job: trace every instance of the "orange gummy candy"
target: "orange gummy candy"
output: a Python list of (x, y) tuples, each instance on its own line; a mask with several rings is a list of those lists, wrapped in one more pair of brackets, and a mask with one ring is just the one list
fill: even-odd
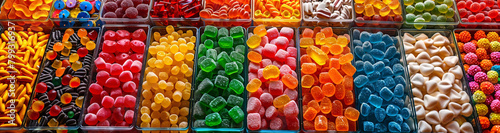
[(335, 97), (340, 100), (343, 99), (344, 99), (345, 95), (345, 91), (344, 86), (343, 84), (337, 84), (336, 87)]
[(290, 89), (295, 89), (298, 85), (298, 79), (294, 77), (292, 76), (294, 75), (288, 74), (287, 74), (283, 76), (281, 80), (285, 86), (286, 86)]
[(338, 69), (332, 68), (328, 71), (328, 72), (331, 79), (335, 84), (340, 84), (342, 82), (343, 78), (343, 76), (336, 70)]
[(313, 38), (314, 35), (314, 31), (308, 28), (304, 29), (304, 30), (302, 34), (302, 37), (305, 38)]
[(308, 107), (313, 108), (318, 111), (320, 110), (320, 107), (318, 102), (314, 100), (310, 100), (312, 101), (309, 101), (307, 105)]
[(250, 51), (247, 56), (250, 61), (256, 63), (260, 63), (262, 60), (262, 55), (254, 51)]
[(329, 83), (327, 83), (323, 85), (322, 90), (323, 94), (327, 97), (331, 97), (332, 96), (336, 93), (336, 89), (334, 85), (335, 84)]
[(317, 68), (316, 69), (316, 64), (314, 63), (303, 63), (301, 66), (301, 72), (305, 74), (312, 74), (316, 72)]
[(321, 34), (322, 32), (325, 36), (326, 37), (332, 37), (334, 35), (333, 31), (331, 27), (329, 27), (321, 29)]
[(329, 50), (333, 55), (337, 55), (342, 53), (343, 51), (343, 50), (342, 46), (341, 46), (337, 44), (332, 44), (334, 45), (330, 46)]
[(348, 107), (346, 108), (344, 113), (346, 118), (352, 121), (357, 121), (360, 113), (358, 110), (352, 107)]
[(345, 104), (348, 105), (352, 105), (354, 102), (354, 95), (352, 91), (350, 90), (346, 90), (345, 94), (344, 99), (343, 98)]
[(328, 128), (328, 122), (327, 118), (323, 115), (318, 115), (315, 120), (314, 124), (315, 126), (315, 130), (320, 131), (326, 131)]
[(308, 107), (306, 111), (304, 112), (303, 117), (305, 119), (309, 121), (315, 120), (314, 119), (316, 116), (318, 112), (317, 110), (311, 107)]
[(330, 99), (328, 98), (323, 98), (320, 103), (320, 111), (325, 114), (331, 113), (330, 112), (332, 109), (332, 103)]
[(311, 88), (311, 95), (313, 96), (314, 100), (319, 101), (321, 101), (324, 97), (324, 95), (320, 87), (319, 86), (315, 86)]
[(347, 119), (343, 116), (338, 116), (336, 119), (336, 127), (337, 131), (348, 131), (349, 129), (349, 124)]
[(332, 107), (331, 114), (336, 117), (338, 116), (342, 116), (343, 114), (343, 107), (342, 103), (338, 100), (334, 100), (332, 104)]
[(356, 68), (350, 63), (345, 63), (347, 64), (343, 64), (341, 67), (342, 71), (347, 75), (349, 76), (353, 76), (356, 71)]
[(302, 75), (301, 84), (303, 88), (311, 88), (313, 85), (315, 81), (314, 82), (314, 77), (310, 75), (304, 75), (303, 77)]
[(328, 74), (328, 72), (322, 72), (320, 73), (318, 78), (320, 83), (323, 84), (327, 83), (332, 82)]

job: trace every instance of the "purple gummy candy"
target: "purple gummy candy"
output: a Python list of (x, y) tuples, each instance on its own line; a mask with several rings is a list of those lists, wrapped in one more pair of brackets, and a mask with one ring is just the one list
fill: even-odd
[(142, 16), (144, 18), (148, 17), (147, 16), (148, 11), (149, 7), (147, 4), (138, 4), (140, 5), (136, 5), (138, 6), (136, 7), (140, 16)]
[(125, 14), (123, 17), (132, 18), (137, 18), (138, 12), (138, 11), (135, 7), (131, 7), (131, 8), (126, 9)]
[(139, 6), (138, 5), (143, 3), (143, 0), (132, 0), (132, 1), (135, 6)]
[(131, 1), (133, 0), (123, 0), (120, 5), (121, 5), (121, 8), (125, 9), (125, 10), (131, 7), (135, 7), (133, 2)]
[(124, 16), (124, 12), (123, 8), (118, 8), (117, 11), (116, 9), (114, 13), (116, 14), (117, 18), (122, 18)]
[(114, 12), (118, 7), (118, 4), (114, 2), (107, 2), (104, 6), (104, 10), (106, 11), (110, 11)]
[(117, 15), (113, 12), (108, 12), (104, 14), (103, 17), (106, 18), (117, 18)]

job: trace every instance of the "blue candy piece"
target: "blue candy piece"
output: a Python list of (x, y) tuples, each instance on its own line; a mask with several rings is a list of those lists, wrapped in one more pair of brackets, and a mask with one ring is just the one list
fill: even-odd
[(375, 70), (373, 66), (369, 61), (365, 61), (363, 65), (363, 69), (366, 74), (370, 74), (374, 72)]
[(87, 1), (84, 1), (80, 3), (80, 6), (79, 6), (82, 11), (85, 11), (90, 12), (91, 11), (93, 7), (91, 3)]
[(386, 101), (387, 101), (391, 100), (394, 95), (392, 91), (388, 88), (387, 87), (383, 87), (379, 92), (380, 96), (381, 97)]
[(363, 51), (366, 53), (370, 52), (372, 49), (372, 44), (369, 42), (364, 42), (362, 46), (363, 47)]
[(363, 57), (363, 56), (365, 52), (363, 51), (363, 47), (361, 46), (356, 46), (354, 50), (355, 50), (355, 55), (359, 58)]
[(405, 101), (401, 98), (394, 97), (391, 101), (390, 103), (401, 108), (405, 106)]
[(387, 128), (384, 124), (380, 123), (376, 123), (378, 124), (375, 124), (375, 131), (378, 132), (387, 132)]
[(393, 45), (394, 45), (398, 43), (398, 37), (391, 37), (393, 41), (394, 44), (390, 44)]
[(382, 39), (381, 39), (383, 35), (383, 33), (382, 32), (378, 32), (376, 33), (371, 35), (369, 39), (370, 42), (373, 43), (377, 43), (382, 41)]
[(362, 46), (363, 42), (362, 43), (359, 39), (355, 39), (354, 41), (353, 39), (353, 46)]
[(403, 115), (397, 114), (394, 116), (390, 117), (393, 121), (399, 124), (402, 124), (404, 120), (402, 116)]
[(357, 72), (360, 72), (364, 70), (363, 68), (364, 66), (364, 62), (362, 61), (357, 61), (356, 60), (355, 65)]
[(496, 71), (498, 72), (496, 73), (500, 73), (500, 65), (495, 65), (490, 69)]
[(80, 12), (77, 16), (77, 18), (80, 18), (80, 20), (86, 20), (82, 18), (90, 18), (90, 16), (88, 12), (84, 11)]
[(360, 106), (360, 111), (361, 115), (366, 117), (367, 116), (369, 115), (371, 110), (371, 106), (366, 103), (362, 103), (361, 108)]
[(371, 54), (373, 58), (377, 60), (381, 60), (384, 59), (384, 52), (380, 50), (376, 49), (373, 49), (369, 52), (370, 56)]
[(410, 110), (407, 108), (405, 107), (401, 109), (400, 112), (400, 113), (403, 118), (404, 119), (408, 119), (410, 116)]
[(386, 51), (385, 45), (387, 45), (383, 42), (378, 42), (380, 43), (373, 43), (372, 46), (373, 49), (378, 49), (382, 51)]
[(389, 46), (385, 52), (385, 54), (384, 58), (389, 59), (393, 58), (397, 51), (396, 47), (394, 46), (390, 46), (390, 48)]
[(374, 71), (376, 72), (374, 72), (370, 74), (367, 75), (369, 76), (367, 76), (370, 82), (371, 81), (375, 81), (381, 77), (381, 76), (380, 72)]
[(406, 86), (406, 82), (404, 78), (402, 77), (404, 76), (398, 75), (400, 76), (396, 76), (394, 79), (395, 83), (397, 84), (401, 84), (405, 87)]
[(54, 6), (55, 9), (60, 10), (64, 9), (65, 8), (65, 4), (64, 1), (60, 0), (56, 0), (58, 1), (55, 1)]
[(398, 76), (403, 74), (404, 72), (404, 68), (401, 64), (397, 63), (399, 64), (394, 64), (392, 68), (394, 75)]
[(99, 11), (100, 10), (101, 2), (102, 1), (96, 1), (94, 5), (95, 5), (96, 12), (97, 11)]
[(358, 98), (359, 102), (364, 102), (362, 103), (367, 102), (368, 102), (368, 99), (372, 92), (371, 92), (369, 88), (365, 87), (362, 89), (361, 90), (358, 95)]
[(402, 123), (401, 126), (401, 132), (410, 132), (411, 129), (410, 128), (408, 124), (406, 123)]
[(378, 80), (373, 83), (374, 87), (374, 89), (376, 92), (380, 92), (381, 89), (387, 86), (386, 85), (386, 84), (384, 80)]
[(390, 122), (388, 125), (390, 133), (391, 132), (401, 132), (401, 126), (397, 123), (393, 121), (394, 122)]
[(359, 30), (355, 29), (355, 31), (354, 29), (352, 33), (353, 39), (358, 40), (360, 39), (360, 36), (361, 32)]
[(396, 86), (396, 83), (392, 77), (388, 77), (384, 79), (385, 83), (387, 86), (385, 87), (392, 88)]
[(67, 10), (66, 9), (62, 10), (59, 14), (59, 18), (68, 18), (70, 14), (71, 13)]
[(379, 122), (383, 122), (386, 116), (385, 110), (381, 108), (375, 108), (374, 110), (374, 114), (377, 121)]
[(401, 64), (401, 60), (400, 62), (399, 58), (393, 58), (389, 61), (391, 62), (387, 64), (391, 66), (392, 66), (396, 64)]
[(363, 130), (366, 131), (372, 131), (370, 132), (374, 131), (374, 126), (373, 122), (368, 121), (364, 121), (363, 124)]
[(398, 50), (394, 55), (393, 58), (397, 58), (399, 60), (401, 56), (401, 54)]
[(394, 116), (398, 114), (399, 112), (399, 108), (396, 106), (391, 104), (387, 106), (386, 109), (386, 114), (389, 116)]
[(380, 72), (383, 78), (387, 77), (392, 76), (394, 75), (393, 70), (392, 71), (391, 67), (387, 66), (383, 68), (381, 72)]
[(362, 60), (365, 61), (369, 61), (371, 63), (375, 63), (375, 61), (371, 55), (369, 54), (365, 54), (362, 56)]
[(372, 94), (372, 96), (371, 94), (368, 100), (369, 103), (374, 106), (378, 108), (380, 108), (382, 106), (383, 100), (382, 98), (376, 95)]
[(367, 76), (363, 75), (361, 75), (357, 76), (354, 80), (354, 84), (356, 85), (356, 87), (360, 88), (362, 87), (369, 81)]
[(360, 38), (359, 36), (360, 41), (364, 42), (369, 41), (370, 35), (371, 34), (365, 31), (363, 31), (362, 33), (361, 31)]
[(383, 61), (379, 61), (375, 63), (374, 66), (375, 70), (380, 71), (378, 72), (382, 71), (382, 69), (386, 66), (384, 62)]
[(385, 34), (383, 35), (381, 40), (384, 42), (385, 42), (385, 44), (390, 46), (393, 45), (393, 41), (391, 37), (389, 35)]
[(395, 88), (394, 89), (394, 96), (396, 97), (400, 97), (400, 98), (404, 96), (404, 86), (401, 84), (397, 84)]

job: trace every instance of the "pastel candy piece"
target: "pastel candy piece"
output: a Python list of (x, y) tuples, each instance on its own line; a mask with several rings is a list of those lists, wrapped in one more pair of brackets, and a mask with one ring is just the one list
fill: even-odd
[(54, 7), (56, 9), (61, 10), (65, 8), (65, 3), (61, 0), (57, 0), (56, 2), (55, 0)]
[(78, 4), (76, 0), (67, 0), (66, 3), (66, 7), (71, 8), (73, 8)]
[(70, 16), (70, 12), (67, 10), (66, 9), (62, 10), (59, 14), (59, 18), (68, 18)]

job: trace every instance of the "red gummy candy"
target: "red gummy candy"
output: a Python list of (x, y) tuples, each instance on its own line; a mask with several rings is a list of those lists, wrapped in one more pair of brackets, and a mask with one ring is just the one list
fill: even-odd
[(111, 77), (107, 79), (104, 86), (110, 88), (118, 88), (120, 86), (120, 82), (117, 78), (113, 77)]
[[(470, 10), (470, 11), (474, 12), (478, 12), (481, 8), (481, 5), (479, 3), (475, 2), (471, 4), (469, 8)], [(469, 20), (470, 22), (470, 19)]]
[(38, 93), (45, 93), (47, 90), (47, 85), (43, 82), (41, 82), (37, 84), (35, 92), (36, 91)]
[(106, 63), (104, 59), (100, 57), (99, 57), (95, 59), (94, 63), (98, 69), (105, 69), (106, 67)]
[(132, 72), (128, 71), (124, 71), (119, 75), (119, 79), (122, 83), (123, 82), (131, 81), (133, 79), (133, 75)]
[(89, 39), (94, 40), (96, 40), (98, 36), (99, 33), (95, 30), (90, 30), (92, 31), (88, 32), (87, 37), (89, 37)]
[(125, 83), (124, 83), (122, 87), (123, 91), (126, 92), (130, 93), (136, 91), (136, 87), (137, 87), (135, 83), (133, 81), (129, 81)]
[(70, 74), (66, 74), (62, 77), (61, 82), (61, 84), (64, 85), (68, 85), (72, 77)]
[(457, 3), (457, 8), (460, 9), (464, 9), (466, 6), (466, 2), (465, 1), (461, 1)]
[(98, 84), (94, 83), (90, 85), (89, 88), (90, 93), (94, 94), (92, 95), (97, 95), (101, 94), (101, 93), (103, 90), (102, 86)]
[(96, 125), (98, 121), (97, 118), (97, 116), (96, 115), (92, 113), (89, 113), (85, 115), (85, 123), (88, 125), (92, 125), (90, 126), (95, 125)]
[(101, 108), (99, 104), (97, 103), (92, 103), (91, 105), (87, 107), (87, 112), (89, 113), (93, 113), (93, 114), (97, 113), (100, 108)]
[(100, 54), (99, 52), (99, 57), (100, 57), (107, 63), (113, 63), (115, 62), (115, 58), (116, 58), (113, 53), (101, 52)]
[(125, 95), (125, 101), (124, 99), (125, 107), (132, 108), (136, 107), (135, 106), (136, 101), (136, 97), (135, 97), (131, 95)]
[(142, 63), (139, 61), (135, 60), (130, 67), (130, 71), (133, 73), (137, 73), (141, 71), (142, 67)]
[(57, 91), (55, 90), (51, 90), (47, 92), (47, 95), (50, 101), (51, 99), (51, 101), (55, 99), (56, 99), (57, 95)]
[(128, 39), (122, 39), (118, 41), (116, 47), (118, 48), (117, 51), (120, 52), (127, 52), (129, 51), (131, 46), (130, 45), (130, 40)]
[(124, 97), (122, 96), (118, 96), (115, 98), (114, 105), (116, 107), (123, 107), (124, 105)]
[[(124, 120), (124, 116), (125, 110), (123, 108), (119, 107), (116, 108), (115, 107), (112, 115), (112, 120), (116, 121), (117, 122), (122, 121)], [(115, 104), (116, 106), (116, 101)]]
[(114, 46), (116, 46), (116, 42), (111, 40), (106, 40), (103, 42), (102, 51), (102, 52), (113, 53), (115, 52), (117, 48)]
[(71, 64), (68, 59), (66, 59), (62, 61), (62, 66), (61, 67), (67, 68), (67, 67), (71, 65)]
[(117, 37), (116, 40), (129, 39), (130, 39), (130, 32), (129, 32), (126, 30), (117, 30), (116, 33)]
[(123, 69), (121, 65), (116, 63), (115, 63), (111, 65), (110, 73), (112, 76), (116, 76), (120, 75), (123, 71)]
[(103, 121), (110, 117), (111, 115), (111, 110), (107, 108), (101, 108), (101, 110), (100, 108), (96, 114), (97, 118), (99, 121)]
[(146, 32), (142, 29), (139, 29), (135, 31), (132, 33), (132, 39), (135, 40), (145, 41), (147, 38)]
[(133, 60), (129, 59), (127, 59), (123, 64), (122, 66), (124, 71), (130, 70), (130, 68), (133, 62)]
[(52, 116), (58, 116), (62, 109), (61, 107), (57, 105), (53, 105), (50, 109), (49, 114)]
[(108, 72), (104, 71), (99, 71), (96, 76), (96, 80), (98, 84), (102, 85), (106, 84), (105, 83), (108, 79), (109, 77), (110, 79), (110, 74)]
[(126, 60), (130, 59), (130, 55), (126, 53), (121, 53), (116, 56), (115, 57), (115, 62), (121, 64), (123, 64)]
[(132, 40), (131, 43), (131, 47), (132, 51), (133, 51), (140, 54), (143, 53), (144, 53), (145, 46), (144, 42), (137, 40)]
[(130, 56), (130, 60), (131, 59), (135, 61), (141, 61), (142, 63), (143, 59), (143, 54), (133, 54)]
[(110, 126), (110, 122), (107, 120), (105, 120), (100, 122), (96, 125), (99, 126)]
[(109, 108), (113, 107), (114, 99), (110, 96), (104, 96), (101, 102), (101, 105), (105, 108)]
[(85, 57), (88, 53), (88, 49), (84, 48), (86, 47), (82, 47), (77, 50), (77, 54), (78, 54), (80, 58)]
[(485, 16), (483, 13), (477, 13), (476, 16), (476, 22), (482, 22), (484, 20)]
[[(134, 116), (134, 111), (132, 110), (127, 110), (124, 116), (125, 120), (127, 124), (132, 124)], [(135, 101), (134, 102), (135, 104)]]

